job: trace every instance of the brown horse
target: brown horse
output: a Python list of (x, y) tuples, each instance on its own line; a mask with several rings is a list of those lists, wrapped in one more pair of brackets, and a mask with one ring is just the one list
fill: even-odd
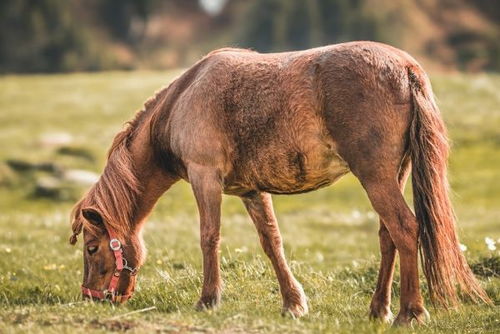
[[(488, 298), (475, 279), (459, 249), (454, 215), (448, 196), (448, 184), (446, 176), (448, 149), (445, 127), (433, 98), (430, 82), (419, 64), (405, 52), (386, 45), (369, 42), (352, 42), (296, 52), (265, 54), (239, 49), (223, 49), (212, 52), (155, 95), (116, 138), (109, 152), (108, 162), (100, 179), (74, 208), (71, 244), (84, 229), (84, 265), (83, 294), (95, 298), (122, 301), (130, 297), (135, 284), (135, 273), (145, 260), (141, 232), (145, 221), (159, 197), (177, 181), (182, 178), (191, 184), (199, 208), (203, 267), (203, 288), (197, 307), (201, 309), (217, 306), (222, 296), (218, 253), (220, 236), (221, 198), (223, 193), (239, 196), (256, 226), (264, 250), (270, 259), (277, 275), (283, 300), (283, 311), (298, 317), (308, 312), (305, 293), (287, 265), (270, 194), (291, 194), (311, 191), (331, 184), (349, 171), (359, 179), (380, 219), (381, 264), (377, 287), (370, 306), (370, 317), (387, 321), (391, 320), (390, 302), (396, 250), (400, 257), (401, 283), (400, 311), (395, 323), (408, 324), (414, 319), (421, 323), (428, 317), (419, 288), (418, 255), (419, 248), (432, 299), (445, 305), (454, 305), (462, 294), (475, 301), (488, 302)], [(402, 195), (410, 170), (412, 174), (415, 214), (408, 207)]]

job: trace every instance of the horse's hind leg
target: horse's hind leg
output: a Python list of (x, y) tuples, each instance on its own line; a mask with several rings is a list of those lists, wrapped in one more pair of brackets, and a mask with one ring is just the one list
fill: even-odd
[[(381, 254), (381, 261), (377, 285), (370, 306), (370, 318), (375, 319), (380, 319), (381, 321), (389, 323), (393, 317), (390, 307), (391, 301), (391, 291), (396, 253), (396, 247), (385, 224), (381, 218), (380, 222), (379, 235)], [(404, 193), (404, 188), (410, 172), (410, 161), (408, 156), (402, 161), (398, 179), (399, 185), (402, 193)]]
[(216, 169), (194, 165), (189, 167), (188, 172), (189, 178), (198, 206), (200, 218), (200, 242), (203, 255), (203, 284), (201, 297), (196, 307), (200, 310), (217, 306), (221, 298), (221, 286), (219, 257), (218, 255), (220, 239), (220, 226), (222, 189), (219, 176)]
[(390, 309), (391, 297), (391, 290), (394, 268), (396, 252), (396, 248), (385, 225), (380, 219), (379, 238), (381, 253), (381, 260), (378, 278), (377, 286), (370, 305), (370, 319), (379, 319), (383, 322), (389, 323), (393, 320), (393, 315)]
[(300, 284), (294, 277), (287, 264), (284, 254), (281, 236), (275, 215), (273, 209), (271, 195), (267, 193), (253, 193), (242, 198), (247, 210), (253, 221), (257, 229), (263, 249), (271, 261), (277, 276), (280, 285), (280, 289), (283, 299), (283, 314), (290, 314), (294, 317), (300, 317), (308, 312), (306, 297)]
[(418, 235), (419, 227), (415, 217), (405, 202), (399, 186), (395, 179), (387, 176), (388, 174), (383, 173), (366, 179), (360, 178), (361, 181), (368, 194), (370, 200), (374, 208), (378, 213), (389, 233), (400, 256), (401, 285), (400, 310), (394, 324), (410, 324), (413, 319), (419, 322), (424, 322), (429, 316), (423, 305), (423, 300), (420, 293), (418, 273)]

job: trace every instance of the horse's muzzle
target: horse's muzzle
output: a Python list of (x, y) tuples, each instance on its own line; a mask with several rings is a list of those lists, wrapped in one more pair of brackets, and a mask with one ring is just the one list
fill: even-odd
[(82, 285), (81, 287), (82, 293), (82, 299), (88, 299), (94, 301), (108, 301), (112, 303), (120, 304), (124, 303), (132, 297), (132, 293), (126, 294), (120, 294), (107, 290), (95, 290), (87, 288)]

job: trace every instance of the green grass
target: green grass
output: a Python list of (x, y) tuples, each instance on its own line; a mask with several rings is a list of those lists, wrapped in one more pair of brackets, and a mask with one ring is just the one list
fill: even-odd
[[(79, 289), (82, 273), (81, 242), (76, 248), (69, 245), (69, 212), (76, 195), (85, 191), (79, 187), (60, 201), (32, 197), (34, 182), (45, 172), (15, 173), (3, 162), (11, 158), (34, 162), (53, 162), (64, 168), (77, 168), (99, 172), (103, 168), (106, 151), (114, 135), (151, 94), (176, 76), (179, 71), (82, 74), (44, 76), (7, 76), (0, 79), (0, 332), (102, 332), (127, 330), (131, 332), (302, 332), (365, 333), (390, 331), (407, 332), (368, 321), (367, 310), (375, 284), (379, 257), (377, 232), (378, 222), (361, 187), (349, 174), (332, 187), (303, 195), (273, 197), (285, 243), (285, 250), (293, 271), (302, 283), (309, 298), (310, 314), (303, 319), (293, 320), (279, 316), (281, 302), (276, 279), (269, 263), (259, 246), (257, 235), (239, 200), (232, 197), (224, 197), (221, 262), (224, 282), (223, 304), (217, 311), (194, 312), (201, 285), (201, 260), (196, 207), (188, 184), (178, 183), (161, 199), (145, 230), (148, 258), (140, 273), (136, 294), (128, 304), (118, 307), (80, 301)], [(467, 305), (450, 312), (428, 306), (433, 321), (428, 325), (410, 330), (416, 332), (477, 333), (498, 331), (500, 327), (500, 284), (498, 263), (499, 251), (487, 250), (484, 237), (500, 239), (500, 77), (495, 75), (448, 75), (431, 78), (454, 145), (450, 165), (450, 175), (462, 242), (469, 247), (465, 254), (481, 275), (481, 282), (495, 302), (495, 307)], [(73, 147), (84, 152), (83, 156), (61, 154), (56, 147), (40, 145), (40, 137), (53, 132), (66, 132), (74, 137)], [(398, 275), (393, 298), (393, 313), (398, 309)], [(132, 314), (127, 313), (155, 306), (153, 310)]]

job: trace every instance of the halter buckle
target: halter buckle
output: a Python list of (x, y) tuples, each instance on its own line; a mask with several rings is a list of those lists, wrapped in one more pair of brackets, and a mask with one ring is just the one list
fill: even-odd
[(131, 276), (132, 276), (136, 275), (138, 270), (137, 267), (133, 268), (129, 266), (127, 261), (124, 257), (122, 260), (123, 264), (123, 269), (124, 269), (129, 271)]
[(108, 300), (112, 302), (113, 302), (115, 295), (115, 293), (111, 291), (107, 290), (104, 290), (103, 292), (104, 300)]
[(111, 249), (111, 250), (116, 251), (120, 250), (122, 246), (120, 241), (118, 239), (114, 238), (115, 239), (111, 239), (109, 244)]

